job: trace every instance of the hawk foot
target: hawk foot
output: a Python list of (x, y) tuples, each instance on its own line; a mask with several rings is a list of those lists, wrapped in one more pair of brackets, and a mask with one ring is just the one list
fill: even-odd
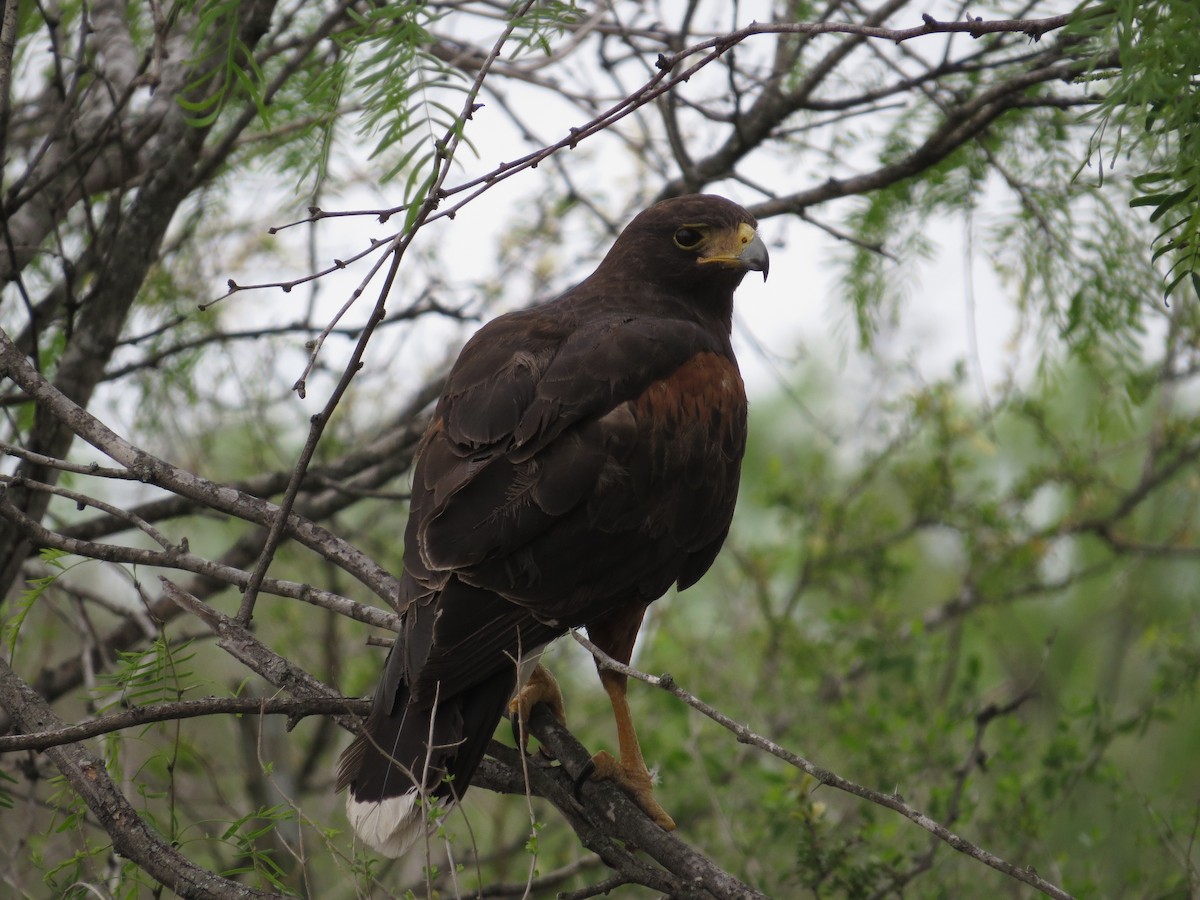
[(534, 670), (527, 682), (516, 692), (508, 707), (515, 741), (520, 749), (525, 750), (529, 735), (523, 724), (528, 722), (534, 706), (539, 703), (545, 703), (556, 718), (565, 725), (565, 710), (562, 695), (556, 680), (547, 668), (539, 664)]
[(579, 800), (579, 791), (583, 781), (607, 779), (613, 781), (638, 804), (648, 817), (666, 831), (674, 831), (676, 823), (654, 798), (652, 777), (643, 762), (639, 765), (626, 765), (606, 751), (598, 751), (582, 770), (575, 784), (575, 796)]

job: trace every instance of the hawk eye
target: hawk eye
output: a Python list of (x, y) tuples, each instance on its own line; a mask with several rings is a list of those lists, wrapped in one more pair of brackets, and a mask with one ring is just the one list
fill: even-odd
[(682, 249), (688, 250), (693, 249), (703, 240), (703, 235), (701, 231), (693, 227), (681, 227), (674, 233), (674, 241), (676, 245)]

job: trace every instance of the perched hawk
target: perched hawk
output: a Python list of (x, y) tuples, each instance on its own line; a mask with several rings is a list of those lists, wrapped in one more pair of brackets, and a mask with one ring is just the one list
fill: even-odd
[[(572, 628), (585, 626), (592, 641), (617, 660), (628, 663), (646, 607), (674, 585), (687, 589), (709, 569), (727, 534), (735, 503), (746, 436), (747, 402), (730, 340), (733, 293), (747, 271), (768, 272), (768, 253), (750, 213), (717, 195), (692, 195), (659, 202), (633, 219), (591, 276), (549, 303), (496, 318), (463, 347), (416, 457), (410, 514), (405, 533), (401, 626), (363, 731), (339, 760), (338, 789), (349, 787), (348, 817), (362, 840), (386, 855), (398, 856), (422, 833), (426, 817), (421, 798), (450, 805), (462, 797), (505, 710), (558, 699), (552, 677), (536, 663), (542, 647)], [(620, 759), (597, 753), (594, 777), (614, 778), (666, 829), (675, 825), (654, 799), (625, 698), (626, 677), (601, 670), (617, 721)]]

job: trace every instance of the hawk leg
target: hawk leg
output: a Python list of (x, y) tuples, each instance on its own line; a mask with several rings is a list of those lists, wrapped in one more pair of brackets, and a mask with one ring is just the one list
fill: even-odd
[(539, 703), (545, 703), (556, 718), (565, 725), (565, 712), (562, 694), (556, 680), (549, 670), (539, 663), (526, 682), (515, 694), (508, 707), (512, 724), (514, 739), (520, 749), (524, 750), (528, 740), (528, 732), (525, 727), (534, 706)]
[[(600, 677), (611, 702), (618, 732), (619, 760), (604, 750), (595, 754), (588, 769), (580, 778), (612, 779), (632, 798), (654, 822), (667, 831), (675, 830), (675, 823), (653, 796), (653, 780), (643, 758), (626, 695), (628, 678), (624, 674), (603, 668), (597, 663)], [(605, 618), (588, 626), (589, 637), (600, 649), (619, 662), (628, 665), (639, 628), (646, 608), (645, 604), (635, 602)]]

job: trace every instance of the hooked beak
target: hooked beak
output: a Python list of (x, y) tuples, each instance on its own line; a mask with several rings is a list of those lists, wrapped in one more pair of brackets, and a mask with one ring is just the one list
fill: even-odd
[(745, 270), (762, 272), (765, 282), (769, 268), (769, 255), (766, 245), (753, 227), (747, 223), (741, 223), (736, 232), (730, 234), (729, 239), (714, 247), (714, 254), (699, 258), (700, 263), (712, 263), (731, 268), (740, 268)]

